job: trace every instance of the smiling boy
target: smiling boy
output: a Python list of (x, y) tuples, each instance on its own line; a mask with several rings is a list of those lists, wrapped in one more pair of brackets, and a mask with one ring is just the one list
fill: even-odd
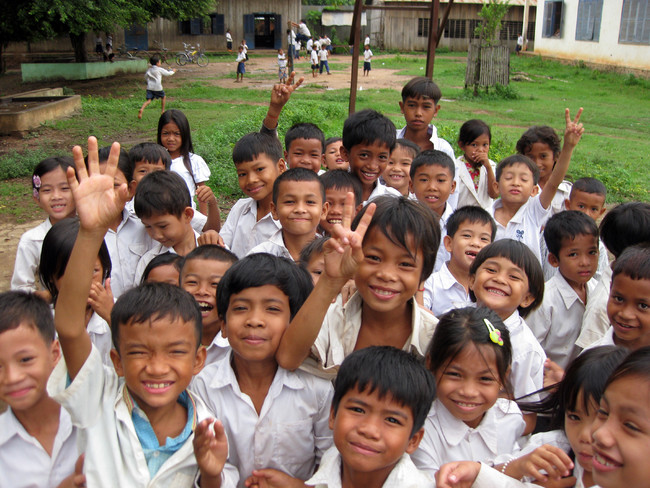
[(315, 124), (309, 123), (300, 123), (292, 126), (285, 135), (285, 147), (284, 158), (289, 168), (296, 168), (301, 167), (312, 171), (318, 173), (321, 169), (325, 144), (324, 135), (322, 131)]

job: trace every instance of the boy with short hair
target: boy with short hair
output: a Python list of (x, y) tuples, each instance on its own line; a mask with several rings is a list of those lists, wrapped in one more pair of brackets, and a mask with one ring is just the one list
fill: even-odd
[(371, 71), (371, 59), (373, 56), (372, 50), (371, 52), (370, 47), (366, 42), (364, 49), (364, 53), (363, 76), (369, 76), (369, 72)]
[(319, 60), (317, 51), (313, 50), (307, 54), (310, 56), (312, 75), (314, 78), (318, 76)]
[(549, 251), (548, 260), (551, 266), (558, 268), (558, 273), (545, 283), (544, 297), (540, 307), (532, 311), (526, 319), (527, 323), (548, 357), (564, 369), (580, 352), (575, 346), (575, 342), (580, 332), (586, 304), (591, 300), (591, 295), (597, 283), (593, 278), (598, 264), (598, 229), (594, 220), (586, 214), (575, 211), (563, 211), (551, 217), (546, 224), (544, 230), (544, 238)]
[[(135, 195), (135, 191), (140, 180), (152, 171), (161, 170), (169, 170), (171, 165), (171, 158), (168, 151), (163, 147), (158, 144), (149, 142), (134, 145), (129, 152), (128, 174), (124, 173), (128, 183), (129, 192), (131, 196)], [(130, 213), (135, 215), (133, 198), (131, 198), (125, 206)]]
[(330, 237), (328, 236), (321, 236), (313, 240), (301, 250), (299, 264), (310, 273), (314, 286), (317, 282), (324, 271), (324, 251), (323, 247), (325, 243)]
[(413, 161), (421, 151), (415, 143), (406, 139), (398, 139), (392, 152), (387, 166), (382, 175), (382, 179), (386, 185), (398, 190), (402, 196), (409, 197), (410, 181), (410, 169)]
[(363, 202), (362, 187), (359, 179), (347, 171), (343, 170), (334, 170), (323, 173), (320, 177), (325, 189), (325, 197), (328, 204), (328, 212), (319, 224), (323, 234), (331, 234), (334, 225), (342, 223), (344, 207), (348, 193), (354, 193), (354, 198), (355, 214), (361, 207)]
[(334, 170), (339, 169), (347, 171), (349, 168), (349, 162), (346, 162), (340, 155), (340, 148), (342, 145), (342, 139), (339, 137), (331, 137), (326, 139), (324, 145), (325, 149), (323, 157), (323, 165), (326, 170)]
[(442, 243), (449, 254), (449, 260), (441, 264), (440, 270), (431, 274), (424, 283), (423, 305), (437, 317), (450, 310), (468, 305), (471, 301), (469, 294), (470, 267), (476, 256), (481, 249), (492, 242), (496, 233), (496, 224), (487, 211), (477, 206), (464, 206), (452, 213), (446, 224), (446, 233)]
[(165, 112), (166, 95), (164, 93), (161, 80), (163, 76), (172, 76), (176, 71), (176, 69), (168, 70), (161, 67), (161, 59), (157, 54), (150, 57), (150, 66), (145, 74), (145, 79), (147, 83), (146, 96), (146, 100), (143, 104), (138, 113), (138, 118), (142, 119), (143, 110), (155, 99), (161, 99), (161, 113)]
[(281, 228), (266, 241), (254, 247), (248, 254), (265, 252), (298, 262), (302, 248), (316, 237), (316, 231), (321, 220), (327, 213), (328, 204), (325, 200), (325, 193), (323, 185), (319, 178), (313, 171), (303, 168), (293, 168), (280, 175), (274, 183), (272, 197), (272, 217), (280, 222)]
[(285, 145), (284, 158), (289, 168), (295, 168), (300, 167), (308, 169), (316, 173), (321, 172), (321, 165), (323, 161), (324, 143), (324, 135), (320, 128), (314, 124), (310, 123), (299, 123), (292, 126), (287, 132), (284, 139)]

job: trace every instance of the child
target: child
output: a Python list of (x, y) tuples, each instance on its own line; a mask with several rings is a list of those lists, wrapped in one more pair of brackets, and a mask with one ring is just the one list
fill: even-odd
[(394, 188), (399, 191), (402, 196), (409, 197), (410, 179), (410, 169), (413, 161), (420, 151), (418, 146), (412, 142), (405, 139), (398, 139), (390, 157), (388, 164), (381, 177), (387, 186)]
[(314, 285), (317, 283), (324, 270), (324, 251), (323, 247), (325, 243), (331, 237), (327, 236), (322, 236), (313, 240), (302, 249), (300, 253), (300, 259), (299, 264), (310, 273)]
[(545, 283), (545, 293), (540, 307), (528, 316), (527, 322), (549, 359), (564, 368), (576, 357), (580, 350), (575, 348), (575, 342), (580, 332), (586, 304), (590, 299), (597, 282), (593, 279), (598, 263), (598, 229), (594, 220), (584, 213), (573, 211), (563, 211), (550, 218), (544, 229), (544, 236), (549, 252), (548, 262), (560, 271)]
[(312, 75), (314, 78), (317, 77), (317, 73), (319, 66), (319, 59), (317, 51), (313, 50), (310, 50), (312, 51), (307, 53), (310, 55), (311, 65)]
[(315, 124), (309, 123), (300, 123), (292, 126), (285, 134), (285, 149), (284, 156), (286, 163), (289, 168), (293, 168), (302, 167), (317, 173), (321, 172), (321, 165), (323, 162), (324, 140), (324, 134)]
[(201, 343), (206, 349), (206, 366), (226, 356), (229, 351), (228, 343), (221, 335), (222, 324), (217, 309), (216, 294), (218, 285), (227, 270), (237, 261), (237, 257), (229, 251), (216, 245), (201, 245), (188, 254), (183, 261), (180, 273), (180, 286), (194, 297), (201, 311), (202, 325), (202, 336)]
[(278, 68), (279, 82), (283, 84), (287, 82), (287, 60), (282, 48), (278, 49), (278, 57), (277, 55), (278, 62)]
[(293, 168), (278, 176), (273, 186), (272, 213), (274, 219), (280, 222), (281, 228), (266, 241), (254, 247), (248, 254), (264, 252), (298, 262), (301, 250), (316, 237), (316, 232), (320, 222), (327, 214), (328, 205), (325, 201), (325, 193), (323, 184), (314, 172), (303, 168)]
[(328, 210), (326, 216), (320, 221), (320, 229), (323, 234), (331, 234), (334, 225), (341, 224), (344, 212), (344, 207), (348, 193), (353, 193), (354, 197), (354, 205), (355, 209), (354, 214), (362, 208), (362, 188), (359, 179), (350, 173), (344, 170), (335, 170), (324, 173), (320, 177), (325, 189), (325, 195), (328, 206)]
[(332, 443), (327, 421), (332, 398), (332, 388), (330, 382), (300, 371), (290, 372), (279, 367), (274, 357), (282, 334), (311, 290), (311, 281), (308, 272), (285, 259), (265, 254), (254, 254), (246, 257), (234, 264), (224, 275), (217, 289), (218, 314), (223, 322), (222, 335), (227, 338), (232, 350), (226, 357), (207, 367), (195, 380), (192, 388), (221, 419), (229, 441), (228, 460), (239, 469), (239, 487), (248, 486), (254, 470), (278, 470), (289, 476), (305, 480), (311, 476), (323, 453)]
[(373, 346), (353, 352), (342, 364), (335, 382), (334, 395), (330, 416), (330, 426), (333, 432), (335, 446), (325, 453), (319, 471), (305, 484), (321, 488), (345, 486), (423, 488), (435, 486), (431, 479), (415, 467), (409, 456), (416, 450), (423, 434), (422, 428), (427, 412), (435, 394), (435, 388), (430, 374), (412, 355), (394, 348)]
[(155, 143), (146, 142), (135, 145), (129, 150), (129, 159), (130, 177), (126, 174), (130, 194), (134, 195), (138, 183), (149, 173), (155, 171), (169, 170), (171, 166), (171, 158), (169, 152), (162, 146)]
[[(17, 248), (13, 275), (11, 281), (11, 290), (36, 291), (37, 286), (35, 276), (39, 263), (43, 239), (53, 224), (75, 214), (75, 206), (66, 176), (67, 167), (73, 167), (73, 160), (69, 157), (51, 157), (43, 160), (35, 167), (32, 178), (33, 197), (38, 206), (46, 212), (48, 217), (44, 222), (24, 233), (21, 237)], [(38, 291), (37, 295), (49, 302), (51, 298), (46, 291)]]
[(437, 317), (452, 309), (464, 306), (470, 302), (469, 292), (470, 268), (479, 251), (492, 242), (496, 233), (496, 225), (488, 212), (477, 206), (466, 206), (455, 210), (447, 221), (446, 228), (446, 234), (443, 239), (443, 244), (450, 257), (448, 261), (442, 263), (439, 271), (433, 273), (425, 282), (423, 296), (423, 305)]
[(344, 123), (343, 132), (343, 144), (340, 149), (342, 158), (350, 163), (350, 171), (360, 180), (363, 191), (363, 201), (367, 202), (381, 195), (388, 194), (399, 196), (399, 192), (382, 184), (377, 181), (385, 169), (396, 141), (393, 123), (389, 119), (378, 112), (371, 109), (366, 109), (355, 113), (348, 117)]
[(242, 39), (241, 44), (241, 46), (246, 60), (247, 62), (249, 58), (247, 54), (248, 47), (245, 39)]
[(3, 486), (19, 487), (56, 486), (73, 473), (78, 454), (76, 445), (77, 429), (71, 422), (69, 414), (48, 395), (46, 386), (51, 373), (60, 358), (60, 348), (55, 336), (55, 330), (51, 311), (47, 304), (36, 296), (20, 291), (13, 291), (0, 294), (0, 391), (0, 400), (10, 407), (0, 415), (0, 468)]
[[(418, 306), (413, 298), (421, 282), (431, 273), (440, 237), (439, 231), (431, 211), (411, 200), (389, 196), (379, 198), (359, 212), (350, 226), (353, 213), (352, 195), (348, 195), (342, 226), (335, 226), (333, 237), (325, 244), (325, 272), (283, 336), (278, 353), (278, 363), (288, 369), (296, 369), (311, 354), (310, 362), (303, 367), (311, 367), (315, 359), (317, 370), (328, 375), (334, 373), (345, 357), (354, 350), (373, 345), (389, 345), (404, 349), (422, 357), (437, 320)], [(344, 306), (337, 302), (332, 303), (349, 278), (354, 278), (357, 291)]]
[(238, 46), (238, 54), (236, 60), (237, 64), (236, 75), (236, 83), (243, 82), (244, 76), (246, 72), (245, 67), (245, 63), (247, 59), (247, 56), (242, 45)]
[(228, 52), (232, 52), (232, 45), (233, 41), (232, 36), (230, 29), (227, 29), (225, 36), (227, 46), (227, 50)]
[(110, 352), (115, 370), (104, 368), (84, 329), (85, 296), (91, 285), (92, 267), (109, 223), (120, 213), (127, 196), (126, 184), (113, 191), (119, 145), (114, 143), (104, 175), (99, 173), (96, 140), (89, 137), (88, 174), (84, 166), (81, 147), (73, 148), (78, 180), (69, 172), (73, 194), (79, 210), (81, 225), (67, 270), (61, 281), (61, 292), (57, 304), (55, 322), (66, 365), (56, 370), (50, 382), (56, 399), (68, 410), (75, 425), (79, 426), (79, 450), (85, 453), (84, 469), (89, 486), (192, 485), (199, 473), (201, 487), (236, 483), (236, 475), (226, 463), (227, 443), (221, 423), (206, 418), (209, 414), (202, 402), (186, 390), (191, 379), (203, 366), (206, 351), (200, 347), (201, 329), (200, 312), (191, 296), (177, 287), (163, 284), (148, 284), (128, 291), (116, 303), (112, 313), (112, 332), (115, 348)]
[(490, 128), (483, 120), (473, 119), (462, 124), (459, 133), (458, 146), (464, 153), (457, 158), (458, 180), (458, 207), (466, 205), (476, 205), (488, 210), (493, 204), (493, 200), (499, 197), (495, 177), (496, 163), (489, 159), (488, 155), (491, 142), (491, 133)]
[(167, 283), (172, 285), (179, 286), (180, 280), (180, 273), (184, 258), (175, 253), (167, 252), (153, 258), (146, 267), (142, 276), (142, 284), (147, 283)]
[(328, 62), (328, 52), (325, 48), (321, 48), (318, 53), (320, 61), (319, 74), (323, 74), (323, 69), (325, 68), (327, 72), (327, 75), (331, 75)]
[(369, 76), (369, 72), (371, 71), (371, 59), (373, 56), (373, 54), (368, 44), (365, 44), (364, 49), (364, 54), (363, 52), (364, 57), (363, 74), (363, 76)]
[(166, 95), (163, 89), (161, 80), (163, 76), (172, 76), (176, 71), (175, 69), (167, 70), (161, 67), (161, 58), (157, 55), (150, 56), (150, 63), (151, 65), (145, 73), (145, 79), (147, 83), (146, 96), (146, 100), (143, 104), (138, 113), (138, 119), (142, 118), (143, 111), (154, 99), (161, 99), (161, 113), (165, 112)]
[(340, 149), (342, 145), (342, 139), (339, 137), (332, 137), (325, 140), (325, 144), (324, 145), (325, 149), (323, 162), (323, 166), (328, 170), (332, 170), (339, 169), (347, 171), (349, 168), (349, 163), (342, 158), (340, 154)]

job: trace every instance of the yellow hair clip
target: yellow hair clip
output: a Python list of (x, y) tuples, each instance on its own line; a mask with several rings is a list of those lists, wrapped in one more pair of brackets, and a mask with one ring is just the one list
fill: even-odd
[(487, 318), (484, 318), (484, 322), (489, 332), (489, 337), (492, 342), (502, 347), (504, 343), (501, 337), (501, 332), (497, 329), (494, 326)]

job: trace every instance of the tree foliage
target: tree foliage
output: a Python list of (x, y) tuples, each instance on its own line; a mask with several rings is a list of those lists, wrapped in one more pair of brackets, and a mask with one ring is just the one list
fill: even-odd
[(490, 0), (484, 3), (482, 8), (478, 14), (483, 20), (475, 29), (475, 34), (480, 40), (481, 46), (491, 46), (498, 43), (502, 20), (510, 7), (508, 0), (504, 2), (500, 0)]

